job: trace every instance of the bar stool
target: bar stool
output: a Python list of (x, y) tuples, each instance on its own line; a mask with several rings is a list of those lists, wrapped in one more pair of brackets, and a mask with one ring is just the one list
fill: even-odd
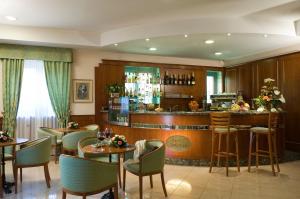
[[(258, 168), (259, 164), (259, 156), (262, 157), (269, 157), (272, 170), (274, 176), (276, 175), (275, 173), (274, 162), (273, 158), (275, 157), (275, 159), (277, 167), (277, 171), (280, 172), (279, 164), (278, 164), (277, 143), (277, 135), (276, 131), (278, 127), (279, 115), (277, 112), (270, 112), (269, 114), (268, 123), (268, 127), (254, 127), (250, 129), (250, 140), (249, 147), (248, 168), (248, 172), (250, 172), (251, 162), (251, 157), (254, 156), (256, 157), (256, 168)], [(267, 136), (268, 142), (268, 151), (260, 149), (259, 148), (259, 137), (262, 135)], [(254, 136), (256, 141), (255, 148), (255, 152), (252, 152), (252, 145), (254, 138)]]
[[(217, 165), (219, 166), (220, 161), (220, 157), (225, 157), (226, 159), (226, 176), (228, 176), (228, 166), (229, 156), (234, 156), (236, 157), (238, 172), (240, 172), (239, 158), (238, 141), (238, 131), (236, 128), (230, 127), (231, 113), (227, 112), (211, 112), (210, 115), (210, 121), (211, 123), (210, 127), (212, 131), (212, 146), (211, 159), (209, 173), (211, 173), (212, 169), (213, 162), (214, 156), (218, 156), (218, 160)], [(233, 135), (235, 139), (235, 144), (236, 152), (234, 153), (230, 153), (229, 150), (229, 141), (230, 135)], [(221, 151), (222, 135), (226, 136), (226, 151)], [(214, 152), (215, 148), (215, 140), (218, 135), (218, 149), (217, 153)]]

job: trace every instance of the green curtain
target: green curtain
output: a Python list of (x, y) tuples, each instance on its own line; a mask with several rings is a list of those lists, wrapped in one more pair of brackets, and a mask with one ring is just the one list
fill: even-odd
[(71, 67), (71, 63), (67, 62), (53, 61), (44, 61), (45, 71), (48, 90), (53, 109), (55, 113), (58, 120), (59, 126), (60, 128), (65, 127), (68, 122), (69, 117), (70, 113), (70, 97)]
[(3, 118), (3, 124), (2, 129), (8, 131), (9, 135), (13, 137), (15, 136), (16, 120), (18, 110), (20, 94), (21, 89), (22, 77), (24, 65), (24, 60), (22, 59), (1, 59), (2, 63), (2, 71), (3, 99), (3, 107), (4, 111)]

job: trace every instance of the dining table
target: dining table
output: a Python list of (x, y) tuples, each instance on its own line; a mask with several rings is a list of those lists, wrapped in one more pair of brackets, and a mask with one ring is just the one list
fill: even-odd
[[(109, 155), (109, 162), (112, 162), (112, 156), (113, 154), (117, 154), (118, 156), (118, 164), (119, 170), (118, 174), (119, 180), (119, 185), (121, 188), (121, 171), (120, 156), (125, 153), (134, 151), (136, 149), (135, 145), (131, 145), (127, 144), (126, 146), (120, 147), (116, 147), (112, 145), (105, 145), (101, 147), (96, 147), (96, 145), (94, 144), (89, 144), (91, 145), (87, 145), (82, 148), (82, 152), (87, 153), (97, 154), (102, 155)], [(110, 191), (102, 196), (102, 199), (114, 199), (111, 188)]]
[(12, 151), (14, 157), (15, 151), (15, 149), (16, 145), (20, 145), (25, 144), (30, 140), (26, 138), (15, 138), (17, 139), (10, 138), (10, 140), (5, 142), (0, 142), (0, 146), (2, 149), (1, 161), (2, 167), (1, 180), (0, 193), (0, 197), (3, 197), (3, 189), (6, 194), (12, 193), (11, 188), (13, 185), (14, 187), (14, 182), (8, 182), (6, 181), (5, 168), (5, 147), (13, 147)]

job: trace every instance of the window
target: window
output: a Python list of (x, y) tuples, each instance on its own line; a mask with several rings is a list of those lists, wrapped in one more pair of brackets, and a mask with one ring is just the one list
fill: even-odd
[(210, 95), (214, 94), (218, 94), (222, 93), (222, 72), (220, 71), (207, 71), (206, 86), (207, 103), (211, 103)]
[(18, 111), (17, 118), (17, 135), (31, 138), (35, 138), (35, 133), (37, 128), (41, 126), (53, 127), (57, 126), (56, 125), (55, 113), (53, 111), (49, 95), (45, 76), (44, 65), (44, 61), (32, 60), (24, 60), (24, 69), (23, 73), (21, 91)]

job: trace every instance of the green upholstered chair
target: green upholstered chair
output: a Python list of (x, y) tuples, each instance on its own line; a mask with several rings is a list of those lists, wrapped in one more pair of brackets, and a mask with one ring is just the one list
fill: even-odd
[(70, 133), (64, 136), (63, 135), (62, 141), (63, 149), (63, 153), (66, 153), (77, 154), (78, 150), (78, 144), (79, 140), (84, 138), (87, 137), (96, 137), (97, 132), (88, 130), (84, 131), (79, 131)]
[[(117, 163), (118, 165), (118, 172), (120, 187), (121, 185), (121, 179), (120, 162), (120, 156), (117, 154), (112, 154), (111, 157), (108, 155), (102, 154), (88, 153), (83, 151), (83, 147), (85, 147), (85, 146), (98, 143), (98, 139), (95, 137), (88, 137), (81, 139), (78, 143), (78, 156), (83, 158), (87, 158), (93, 160), (104, 162), (110, 162)], [(110, 158), (112, 159), (110, 160), (109, 158)]]
[(153, 188), (153, 184), (152, 175), (156, 174), (160, 174), (161, 176), (162, 185), (165, 196), (166, 198), (167, 196), (167, 192), (165, 187), (164, 174), (164, 170), (163, 172), (164, 167), (165, 151), (165, 145), (162, 141), (158, 140), (148, 140), (145, 144), (145, 153), (144, 153), (140, 156), (138, 161), (132, 159), (133, 157), (133, 153), (126, 153), (124, 157), (125, 163), (124, 161), (123, 168), (123, 189), (125, 192), (126, 176), (126, 171), (128, 171), (133, 174), (139, 176), (139, 185), (140, 199), (144, 198), (143, 197), (143, 176), (150, 176), (150, 182), (151, 188)]
[(114, 198), (118, 199), (118, 192), (117, 175), (118, 165), (113, 163), (106, 163), (87, 159), (78, 157), (61, 154), (59, 161), (61, 177), (61, 181), (63, 194), (63, 199), (67, 198), (66, 197), (66, 193), (69, 193), (75, 195), (83, 196), (84, 199), (86, 196), (96, 194), (108, 189), (114, 188)]
[(91, 125), (84, 126), (84, 128), (86, 128), (88, 130), (95, 131), (97, 133), (99, 130), (99, 125), (95, 124), (91, 124)]
[(37, 134), (38, 138), (41, 138), (50, 136), (51, 140), (51, 145), (55, 150), (55, 163), (57, 163), (59, 155), (61, 152), (62, 138), (63, 134), (62, 133), (50, 128), (45, 127), (41, 127), (37, 129)]
[(16, 151), (16, 155), (15, 160), (13, 165), (13, 169), (15, 182), (15, 191), (17, 194), (18, 177), (17, 179), (18, 173), (18, 168), (35, 167), (42, 166), (44, 167), (45, 177), (48, 189), (49, 187), (50, 189), (50, 176), (48, 166), (49, 160), (50, 162), (51, 146), (51, 138), (49, 137), (45, 137), (27, 143), (23, 145), (21, 149)]

